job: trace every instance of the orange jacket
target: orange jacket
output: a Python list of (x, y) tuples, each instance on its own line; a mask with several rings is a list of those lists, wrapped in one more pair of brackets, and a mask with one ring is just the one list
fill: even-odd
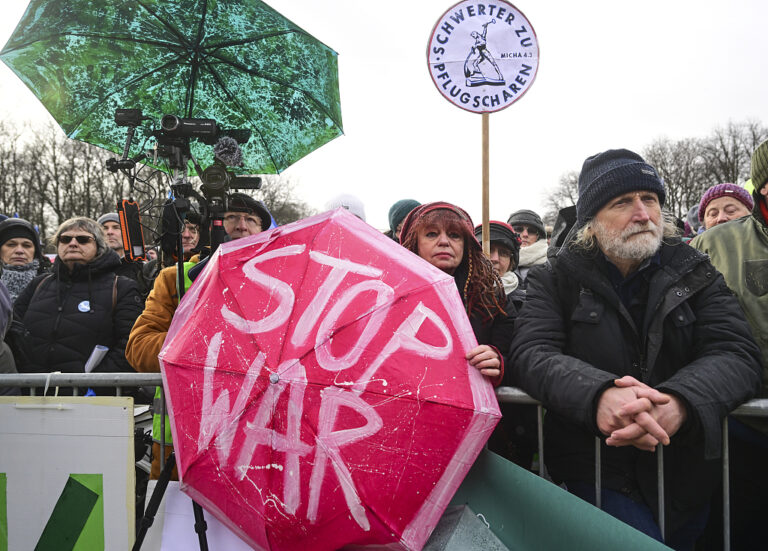
[[(157, 356), (162, 348), (173, 316), (179, 303), (176, 282), (176, 265), (161, 270), (154, 282), (154, 285), (146, 301), (144, 310), (136, 321), (130, 333), (125, 353), (127, 360), (134, 369), (139, 372), (161, 372)], [(199, 256), (195, 256), (189, 262), (199, 262)]]

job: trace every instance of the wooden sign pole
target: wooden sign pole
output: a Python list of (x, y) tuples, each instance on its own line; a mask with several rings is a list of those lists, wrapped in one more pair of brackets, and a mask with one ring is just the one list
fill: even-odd
[[(444, 12), (433, 27), (427, 50), (427, 62), (431, 77), (439, 93), (454, 106), (482, 116), (482, 251), (490, 258), (489, 193), (489, 115), (510, 106), (524, 95), (535, 79), (538, 70), (539, 48), (533, 27), (523, 13), (506, 0), (497, 0), (498, 9), (494, 17), (492, 6), (487, 17), (466, 19), (456, 17), (464, 10), (471, 15), (479, 8), (472, 0), (462, 0)], [(516, 25), (505, 24), (513, 19)], [(507, 12), (506, 18), (502, 18), (502, 12)]]
[(486, 256), (490, 257), (489, 222), (489, 113), (483, 111), (482, 116), (482, 246), (483, 252)]

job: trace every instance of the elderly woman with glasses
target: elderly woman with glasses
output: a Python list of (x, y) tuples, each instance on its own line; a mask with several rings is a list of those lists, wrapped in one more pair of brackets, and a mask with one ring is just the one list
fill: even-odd
[(78, 216), (66, 221), (59, 226), (53, 238), (57, 251), (52, 273), (35, 277), (14, 303), (13, 341), (18, 371), (22, 373), (59, 371), (71, 373), (82, 372), (95, 346), (100, 345), (108, 348), (107, 352), (93, 372), (133, 372), (124, 355), (124, 350), (132, 325), (143, 307), (134, 280), (115, 275), (114, 271), (121, 265), (117, 254), (107, 246), (102, 228), (95, 220)]

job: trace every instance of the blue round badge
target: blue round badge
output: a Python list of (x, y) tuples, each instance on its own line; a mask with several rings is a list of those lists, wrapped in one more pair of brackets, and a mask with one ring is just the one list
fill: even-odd
[(78, 310), (82, 312), (88, 312), (91, 310), (89, 301), (87, 300), (80, 302), (78, 305)]

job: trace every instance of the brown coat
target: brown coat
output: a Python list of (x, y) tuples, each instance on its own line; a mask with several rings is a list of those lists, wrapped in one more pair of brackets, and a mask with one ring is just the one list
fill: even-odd
[[(158, 355), (163, 345), (174, 314), (179, 302), (177, 291), (176, 278), (177, 270), (175, 265), (162, 270), (155, 279), (153, 288), (146, 301), (144, 310), (135, 323), (130, 333), (125, 353), (127, 360), (136, 371), (143, 372), (160, 372)], [(152, 459), (150, 478), (157, 479), (160, 473), (160, 453), (161, 447), (158, 442), (153, 442)], [(165, 445), (165, 452), (166, 459), (173, 449), (172, 445)], [(177, 471), (175, 467), (172, 476), (172, 480), (178, 480)], [(193, 257), (192, 262), (197, 262), (200, 257)]]

